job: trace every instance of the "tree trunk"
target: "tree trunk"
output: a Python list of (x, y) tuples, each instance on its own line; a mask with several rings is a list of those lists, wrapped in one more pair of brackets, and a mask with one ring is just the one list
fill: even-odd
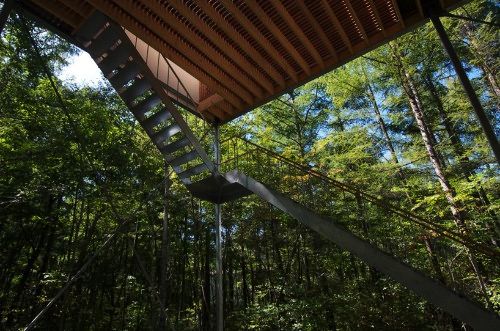
[[(393, 49), (393, 55), (401, 75), (401, 81), (405, 92), (409, 100), (410, 107), (412, 111), (418, 128), (420, 132), (427, 152), (436, 175), (446, 198), (455, 223), (460, 232), (467, 234), (467, 230), (463, 213), (460, 206), (455, 199), (455, 193), (444, 172), (441, 163), (434, 147), (433, 140), (431, 137), (430, 131), (425, 121), (423, 107), (418, 91), (411, 76), (405, 68), (399, 51), (396, 45)], [(478, 280), (479, 285), (485, 299), (489, 305), (489, 302), (485, 283), (480, 273), (476, 259), (468, 249), (468, 256)]]
[[(453, 126), (444, 108), (442, 100), (430, 75), (426, 76), (426, 85), (433, 98), (443, 125), (452, 145), (453, 150), (459, 162), (462, 175), (464, 179), (470, 182), (471, 181), (471, 177), (474, 173), (469, 164), (469, 158), (464, 155), (464, 148), (457, 134), (453, 128)], [(498, 217), (494, 212), (490, 212), (493, 222), (487, 222), (487, 227), (490, 234), (490, 241), (494, 246), (499, 247), (499, 243), (497, 238), (498, 234), (495, 228), (495, 221)], [(477, 192), (474, 196), (479, 206), (489, 207), (490, 203), (486, 193), (480, 184), (479, 187), (476, 187)]]
[(391, 157), (394, 163), (399, 163), (392, 141), (390, 137), (384, 120), (383, 119), (377, 102), (375, 96), (373, 89), (365, 74), (365, 79), (367, 79), (368, 97), (371, 103), (381, 130), (384, 136), (386, 143), (391, 155)]
[(205, 250), (204, 273), (204, 278), (202, 298), (202, 330), (207, 330), (205, 331), (211, 330), (210, 324), (211, 300), (210, 267), (210, 233), (208, 227), (207, 227), (205, 235)]
[(167, 299), (168, 295), (167, 290), (167, 275), (168, 253), (168, 248), (169, 244), (168, 239), (168, 192), (170, 187), (169, 178), (168, 165), (165, 161), (164, 168), (164, 182), (163, 209), (162, 232), (161, 252), (160, 267), (160, 281), (159, 288), (161, 305), (159, 315), (159, 330), (166, 330), (167, 316)]

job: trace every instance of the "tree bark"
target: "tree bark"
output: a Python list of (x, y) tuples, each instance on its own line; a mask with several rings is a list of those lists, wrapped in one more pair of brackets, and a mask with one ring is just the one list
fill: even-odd
[(161, 305), (160, 305), (163, 309), (160, 308), (159, 317), (159, 330), (166, 330), (167, 320), (167, 298), (168, 296), (167, 289), (168, 291), (167, 278), (168, 250), (169, 243), (168, 240), (168, 195), (170, 186), (170, 182), (167, 162), (165, 162), (164, 167), (164, 181), (163, 208), (162, 231), (161, 253), (160, 266), (160, 281), (159, 288)]
[(367, 77), (365, 72), (365, 78), (367, 81), (367, 94), (369, 99), (371, 103), (381, 130), (384, 136), (386, 143), (391, 155), (393, 162), (397, 164), (399, 161), (396, 153), (391, 139), (388, 132), (384, 119), (383, 119), (377, 102), (375, 96), (373, 89)]
[[(455, 193), (453, 188), (446, 177), (433, 144), (430, 131), (425, 121), (423, 107), (419, 93), (411, 76), (403, 65), (402, 57), (396, 44), (392, 45), (393, 55), (397, 65), (403, 87), (406, 94), (418, 128), (421, 134), (429, 158), (442, 189), (446, 198), (455, 223), (460, 232), (467, 234), (468, 231), (466, 227), (464, 215), (461, 206), (455, 201)], [(480, 288), (487, 303), (489, 303), (485, 282), (480, 273), (477, 261), (468, 249), (468, 256), (475, 273), (477, 277)]]

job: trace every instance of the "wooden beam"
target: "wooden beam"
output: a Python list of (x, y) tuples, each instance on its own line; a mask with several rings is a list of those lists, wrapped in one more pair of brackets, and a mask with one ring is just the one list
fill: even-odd
[(310, 67), (304, 59), (290, 43), (286, 37), (282, 32), (276, 25), (267, 15), (257, 2), (248, 2), (246, 5), (261, 21), (271, 33), (290, 54), (294, 60), (297, 62), (304, 72), (310, 73)]
[(199, 112), (201, 112), (214, 105), (224, 100), (222, 97), (217, 94), (215, 94), (199, 102), (196, 110)]
[(224, 120), (225, 120), (230, 117), (238, 116), (240, 114), (240, 110), (235, 109), (231, 104), (224, 100), (222, 100), (222, 101), (214, 105), (206, 110), (208, 112), (212, 112), (212, 108), (216, 108), (223, 111), (225, 115), (223, 119)]
[(348, 48), (350, 53), (353, 54), (353, 48), (349, 38), (348, 37), (344, 29), (336, 15), (331, 7), (326, 0), (321, 0), (321, 4), (332, 22), (337, 30), (342, 39), (344, 43)]
[(217, 118), (220, 121), (222, 121), (228, 117), (228, 114), (227, 114), (221, 109), (215, 106), (212, 106), (202, 111), (199, 111), (202, 117), (206, 117), (208, 114), (208, 116)]
[(297, 1), (296, 4), (300, 7), (302, 12), (306, 17), (308, 21), (311, 25), (316, 33), (317, 34), (318, 34), (323, 43), (329, 51), (333, 57), (337, 57), (336, 51), (328, 37), (316, 19), (311, 13), (309, 9), (305, 4), (305, 3), (301, 1)]
[(84, 18), (69, 8), (62, 4), (57, 4), (57, 2), (53, 1), (36, 0), (32, 0), (35, 4), (52, 14), (65, 23), (69, 25), (73, 28), (77, 27)]
[(405, 28), (406, 24), (405, 25), (404, 19), (402, 15), (398, 4), (396, 0), (391, 0), (391, 2), (395, 10), (397, 16), (400, 22), (401, 27), (404, 28)]
[(297, 75), (294, 69), (290, 66), (279, 52), (269, 41), (238, 8), (230, 1), (226, 0), (222, 0), (224, 7), (237, 19), (239, 23), (264, 49), (277, 63), (286, 63), (287, 70), (287, 74), (297, 83)]
[[(244, 38), (224, 19), (219, 14), (211, 5), (204, 1), (199, 1), (195, 4), (202, 9), (204, 14), (208, 17), (234, 42), (239, 46), (255, 61), (270, 75), (277, 81), (280, 86), (285, 87), (285, 82), (284, 77), (262, 55)], [(282, 61), (277, 64), (293, 79), (293, 69), (286, 62)]]
[(219, 81), (200, 68), (203, 67), (206, 71), (206, 61), (195, 63), (188, 59), (187, 54), (180, 53), (177, 49), (168, 43), (163, 39), (154, 34), (147, 28), (138, 22), (132, 17), (115, 6), (111, 6), (108, 1), (98, 0), (88, 0), (92, 5), (118, 23), (136, 35), (140, 35), (141, 39), (159, 51), (168, 58), (180, 66), (190, 74), (198, 79), (213, 91), (223, 97), (238, 109), (242, 109), (245, 105), (235, 91), (228, 88)]
[(369, 4), (372, 9), (378, 25), (379, 25), (380, 29), (385, 37), (387, 36), (384, 26), (377, 8), (376, 5), (373, 0), (366, 0)]
[(421, 17), (424, 18), (425, 16), (422, 4), (421, 5), (421, 0), (415, 0), (416, 2), (416, 6), (417, 4), (418, 11)]
[(314, 46), (309, 40), (302, 30), (297, 24), (286, 8), (281, 2), (277, 1), (269, 1), (273, 6), (282, 19), (286, 22), (288, 26), (299, 39), (306, 47), (307, 50), (312, 56), (320, 67), (324, 67), (324, 62), (320, 55)]
[[(204, 54), (222, 70), (226, 72), (230, 76), (236, 79), (245, 88), (258, 98), (263, 98), (263, 92), (261, 88), (255, 82), (248, 78), (258, 74), (261, 76), (256, 78), (268, 81), (264, 76), (257, 72), (253, 72), (247, 68), (255, 68), (250, 63), (243, 69), (237, 67), (230, 61), (228, 56), (220, 52), (179, 20), (177, 16), (173, 15), (169, 9), (163, 5), (159, 4), (156, 0), (142, 0), (142, 3), (150, 8), (154, 14), (161, 19), (183, 38), (190, 43), (193, 48), (197, 50), (200, 54)], [(135, 1), (131, 0), (120, 0), (120, 4), (128, 2), (132, 7)], [(144, 17), (150, 17), (148, 14)], [(273, 90), (271, 85), (270, 90)]]
[[(234, 60), (241, 70), (245, 71), (249, 77), (253, 78), (255, 82), (265, 89), (271, 94), (274, 92), (273, 82), (271, 81), (264, 75), (251, 63), (231, 45), (223, 38), (219, 35), (203, 20), (199, 16), (195, 14), (180, 1), (178, 0), (171, 0), (167, 4), (176, 10), (200, 31), (215, 45), (223, 52), (225, 57)], [(280, 79), (284, 82), (283, 78)], [(150, 3), (152, 0), (148, 0)]]
[(350, 0), (342, 0), (348, 10), (351, 14), (356, 26), (358, 27), (358, 30), (362, 37), (363, 41), (367, 44), (368, 44), (368, 38), (363, 26), (362, 26), (361, 22), (358, 17), (350, 2)]
[[(149, 14), (134, 0), (121, 0), (117, 2), (120, 7), (144, 25), (147, 26), (158, 35), (164, 38), (167, 41), (182, 39), (177, 43), (177, 47), (183, 46), (185, 50), (189, 50), (184, 54), (189, 54), (190, 57), (203, 58), (207, 58), (211, 64), (219, 67), (218, 71), (222, 74), (227, 73), (228, 80), (232, 80), (233, 88), (238, 89), (239, 85), (257, 97), (262, 98), (262, 90), (258, 87), (230, 62), (223, 60), (221, 54), (216, 51), (202, 39), (195, 35), (179, 22), (178, 18), (170, 14), (166, 8), (156, 3)], [(241, 88), (240, 92), (245, 101), (251, 104), (254, 100), (253, 96)], [(183, 42), (184, 38), (192, 46), (190, 47)], [(202, 50), (197, 48), (197, 44), (203, 44)], [(167, 27), (167, 22), (174, 32)]]
[(61, 2), (65, 5), (70, 8), (77, 13), (86, 18), (92, 13), (93, 9), (88, 3), (83, 1), (67, 0), (58, 0)]

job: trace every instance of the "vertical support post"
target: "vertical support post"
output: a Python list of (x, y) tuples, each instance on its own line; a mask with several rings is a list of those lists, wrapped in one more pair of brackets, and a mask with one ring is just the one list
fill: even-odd
[(5, 1), (0, 13), (0, 34), (1, 34), (4, 28), (9, 15), (12, 10), (14, 6), (14, 1), (12, 0), (7, 0)]
[(167, 314), (167, 299), (168, 295), (167, 278), (168, 250), (168, 193), (170, 188), (169, 167), (168, 163), (165, 159), (164, 166), (164, 184), (163, 207), (162, 236), (161, 248), (160, 271), (160, 282), (159, 286), (160, 298), (159, 329), (160, 330), (166, 330)]
[(492, 149), (498, 163), (500, 163), (500, 145), (492, 126), (488, 119), (477, 95), (474, 90), (470, 81), (454, 48), (439, 18), (433, 10), (432, 8), (428, 8), (428, 13), (433, 25), (437, 32), (444, 47), (450, 58), (455, 70), (468, 97), (483, 130)]
[[(221, 218), (221, 204), (217, 203), (215, 206), (216, 237), (216, 331), (223, 331), (223, 292), (222, 247), (222, 240), (221, 229), (222, 225)], [(218, 172), (221, 160), (220, 141), (219, 130), (219, 126), (217, 123), (215, 126), (214, 148), (215, 152), (215, 168)]]

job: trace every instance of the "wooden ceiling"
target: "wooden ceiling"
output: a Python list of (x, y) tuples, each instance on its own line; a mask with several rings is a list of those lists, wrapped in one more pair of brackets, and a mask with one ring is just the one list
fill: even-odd
[[(21, 4), (33, 14), (47, 22), (63, 34), (71, 35), (95, 10), (99, 10), (157, 50), (200, 82), (200, 96), (198, 109), (205, 117), (222, 122), (227, 122), (267, 102), (289, 90), (301, 85), (347, 62), (425, 22), (425, 17), (420, 0), (176, 0), (25, 0)], [(459, 0), (426, 0), (439, 5), (443, 10), (449, 10), (463, 2)]]

